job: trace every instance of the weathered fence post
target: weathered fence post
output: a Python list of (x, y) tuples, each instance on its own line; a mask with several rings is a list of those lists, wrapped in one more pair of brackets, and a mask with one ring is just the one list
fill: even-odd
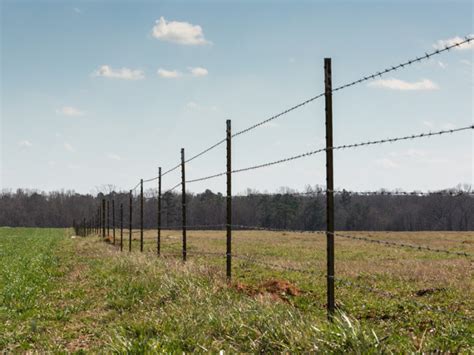
[(74, 218), (72, 223), (74, 234), (75, 235), (77, 236), (78, 232), (77, 234), (77, 229), (75, 220)]
[(115, 229), (116, 225), (115, 216), (115, 201), (116, 200), (112, 199), (112, 222), (113, 240), (113, 244), (115, 245), (116, 238)]
[(140, 251), (143, 252), (144, 239), (143, 236), (144, 216), (144, 211), (143, 207), (144, 205), (143, 186), (143, 179), (141, 179), (140, 182)]
[(324, 58), (325, 82), (325, 101), (326, 133), (326, 177), (327, 223), (326, 227), (327, 247), (327, 296), (328, 318), (332, 321), (335, 310), (334, 272), (335, 274), (334, 261), (334, 200), (333, 191), (334, 187), (333, 164), (333, 127), (332, 96), (332, 83), (331, 62), (331, 58)]
[(100, 202), (99, 204), (99, 207), (97, 209), (97, 234), (100, 238), (100, 234), (102, 230), (102, 223), (101, 225), (102, 217), (101, 219), (102, 211), (100, 206)]
[(183, 147), (181, 150), (181, 170), (182, 184), (181, 182), (182, 188), (182, 255), (183, 261), (186, 261), (187, 253), (187, 247), (186, 242), (187, 244), (186, 235), (186, 200), (185, 177), (185, 151)]
[(161, 167), (159, 167), (158, 170), (158, 204), (157, 225), (157, 255), (160, 256), (161, 252)]
[(107, 239), (110, 235), (110, 202), (107, 198), (106, 205), (107, 221)]
[(104, 197), (102, 200), (102, 236), (105, 240), (106, 232), (105, 216), (106, 208), (106, 202)]
[(232, 197), (231, 180), (232, 176), (231, 159), (231, 120), (226, 120), (226, 126), (227, 160), (227, 200), (227, 204), (226, 237), (226, 276), (229, 283), (231, 279), (231, 269), (232, 257), (231, 253), (232, 247), (232, 227), (231, 229), (232, 221)]
[(123, 203), (121, 203), (120, 206), (120, 250), (122, 253), (123, 249)]
[(132, 249), (132, 212), (133, 194), (133, 190), (130, 190), (129, 197), (129, 248), (128, 248), (130, 253)]

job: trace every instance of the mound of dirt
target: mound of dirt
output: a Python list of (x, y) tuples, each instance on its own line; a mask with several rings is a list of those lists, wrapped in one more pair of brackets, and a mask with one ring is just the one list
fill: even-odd
[(248, 285), (241, 283), (235, 283), (234, 288), (238, 291), (244, 293), (250, 296), (260, 298), (268, 296), (272, 299), (276, 299), (284, 301), (288, 301), (288, 296), (298, 296), (303, 292), (287, 280), (283, 280), (271, 279), (273, 280), (266, 281), (258, 285)]
[(104, 241), (107, 243), (112, 243), (113, 239), (112, 241), (112, 237), (108, 236), (104, 238)]
[(278, 294), (294, 296), (297, 296), (301, 294), (301, 290), (300, 290), (289, 282), (285, 280), (271, 280), (262, 284), (261, 287), (265, 289), (267, 293)]

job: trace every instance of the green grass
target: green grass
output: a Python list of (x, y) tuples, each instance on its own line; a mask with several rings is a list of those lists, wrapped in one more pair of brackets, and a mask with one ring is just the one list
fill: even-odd
[[(223, 232), (189, 232), (189, 260), (185, 265), (176, 258), (158, 258), (153, 253), (155, 232), (146, 232), (145, 253), (138, 253), (138, 241), (134, 240), (132, 253), (118, 251), (116, 247), (102, 242), (99, 237), (71, 238), (70, 230), (52, 229), (0, 228), (0, 350), (10, 352), (34, 351), (45, 352), (117, 352), (121, 353), (218, 351), (243, 352), (292, 352), (315, 351), (339, 353), (422, 352), (444, 351), (470, 353), (474, 351), (474, 323), (458, 317), (454, 313), (473, 318), (472, 285), (472, 261), (464, 258), (343, 240), (336, 243), (336, 274), (352, 282), (391, 292), (397, 297), (389, 297), (360, 288), (338, 285), (336, 292), (339, 312), (333, 323), (327, 322), (325, 313), (324, 238), (306, 234), (246, 232), (235, 233), (234, 253), (257, 255), (264, 261), (285, 267), (313, 270), (314, 274), (272, 269), (234, 258), (232, 285), (225, 283), (224, 258), (193, 255), (193, 251), (223, 251), (225, 244)], [(421, 233), (385, 234), (376, 237), (457, 250), (473, 251), (474, 233)], [(166, 232), (163, 237), (163, 253), (169, 255), (180, 251), (179, 232)], [(427, 308), (423, 305), (445, 310), (445, 313)], [(416, 291), (434, 289), (420, 296)]]

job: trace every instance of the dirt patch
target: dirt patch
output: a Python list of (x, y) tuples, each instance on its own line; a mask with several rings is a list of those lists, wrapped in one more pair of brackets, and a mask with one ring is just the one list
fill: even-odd
[(425, 289), (416, 290), (415, 295), (420, 297), (422, 296), (429, 295), (434, 293), (441, 292), (446, 290), (446, 288), (429, 288)]
[(238, 291), (259, 299), (269, 298), (273, 300), (282, 300), (288, 303), (289, 297), (301, 295), (302, 291), (296, 287), (296, 286), (285, 280), (273, 279), (262, 283), (258, 285), (248, 285), (241, 283), (237, 283), (232, 286)]

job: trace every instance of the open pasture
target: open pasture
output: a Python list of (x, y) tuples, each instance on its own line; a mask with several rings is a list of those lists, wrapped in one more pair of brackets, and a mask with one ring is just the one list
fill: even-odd
[[(162, 231), (162, 258), (156, 257), (156, 231), (145, 231), (144, 253), (140, 253), (140, 233), (133, 233), (132, 253), (128, 253), (128, 231), (124, 233), (124, 251), (118, 249), (120, 234), (116, 229), (116, 246), (106, 243), (98, 236), (71, 238), (71, 229), (0, 228), (0, 349), (7, 351), (215, 351), (295, 351), (314, 350), (340, 352), (421, 351), (427, 352), (437, 350), (470, 353), (474, 348), (473, 258), (467, 256), (377, 244), (359, 240), (336, 238), (336, 301), (340, 314), (333, 324), (326, 322), (325, 239), (324, 234), (257, 231), (233, 231), (233, 276), (230, 285), (225, 280), (225, 231), (188, 231), (188, 261), (184, 264), (180, 261), (181, 231)], [(474, 254), (474, 232), (468, 232), (340, 232), (349, 235)]]

